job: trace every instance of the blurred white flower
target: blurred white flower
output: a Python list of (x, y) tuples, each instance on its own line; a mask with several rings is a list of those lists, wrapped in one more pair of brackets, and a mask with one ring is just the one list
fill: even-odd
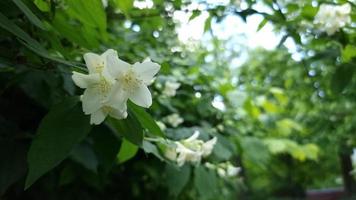
[(173, 126), (173, 127), (177, 127), (179, 125), (184, 122), (183, 118), (180, 117), (179, 114), (173, 113), (175, 114), (172, 114), (166, 117), (167, 122)]
[(108, 6), (108, 0), (101, 0), (104, 8), (107, 8)]
[(237, 107), (242, 107), (244, 103), (247, 98), (247, 94), (244, 92), (236, 90), (231, 91), (227, 92), (227, 99), (228, 99), (232, 106)]
[(217, 172), (220, 177), (226, 177), (226, 170), (222, 168), (217, 168)]
[(228, 166), (227, 164), (226, 173), (227, 171), (226, 175), (230, 177), (236, 176), (240, 171), (241, 169), (238, 167), (232, 166), (234, 165), (229, 164)]
[(177, 82), (170, 81), (166, 81), (165, 84), (164, 91), (163, 89), (163, 94), (167, 96), (174, 96), (176, 95), (176, 91), (180, 86), (181, 84)]
[(92, 124), (99, 124), (104, 121), (107, 115), (111, 116), (118, 119), (127, 118), (126, 105), (120, 104), (113, 106), (107, 103), (108, 101), (109, 94), (115, 81), (114, 77), (109, 74), (107, 67), (108, 63), (108, 59), (116, 56), (116, 51), (109, 49), (101, 55), (99, 55), (92, 53), (87, 53), (84, 55), (84, 59), (89, 72), (89, 74), (84, 74), (76, 72), (73, 72), (72, 78), (75, 84), (79, 87), (85, 89), (84, 93), (81, 97), (82, 104), (84, 113), (91, 115), (90, 122)]
[(322, 4), (319, 9), (319, 10), (314, 19), (314, 24), (318, 25), (319, 29), (324, 32), (325, 32), (329, 35), (332, 35), (341, 28), (351, 22), (351, 16), (350, 18), (351, 9), (351, 5), (347, 3), (342, 5), (338, 5)]
[(181, 143), (180, 142), (176, 142), (177, 146), (176, 151), (178, 153), (177, 162), (178, 166), (180, 166), (184, 165), (185, 162), (190, 162), (195, 164), (201, 162), (202, 152), (196, 151), (191, 150), (193, 149), (188, 148)]
[(177, 155), (176, 148), (168, 147), (167, 147), (164, 152), (164, 156), (170, 160), (175, 161), (177, 159)]
[(225, 162), (217, 165), (216, 168), (218, 175), (223, 178), (227, 178), (237, 176), (241, 169), (241, 168), (233, 166), (230, 162)]
[(214, 147), (217, 141), (217, 138), (215, 137), (210, 140), (204, 143), (203, 142), (202, 148), (203, 156), (205, 157), (210, 155), (211, 154)]
[(156, 122), (159, 127), (162, 131), (166, 130), (166, 126), (163, 122), (159, 121)]
[(200, 162), (202, 158), (210, 155), (215, 145), (217, 140), (216, 137), (206, 142), (203, 141), (198, 139), (199, 135), (199, 131), (196, 131), (193, 135), (186, 139), (178, 141), (172, 142), (174, 141), (169, 141), (174, 144), (175, 148), (172, 148), (172, 146), (170, 146), (164, 149), (164, 155), (169, 159), (177, 162), (178, 166), (181, 166), (188, 162), (195, 164), (201, 163)]

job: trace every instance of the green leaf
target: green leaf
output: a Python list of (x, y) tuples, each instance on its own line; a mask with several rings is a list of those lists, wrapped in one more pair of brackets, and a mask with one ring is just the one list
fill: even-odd
[(164, 137), (164, 134), (153, 118), (152, 118), (150, 114), (148, 113), (142, 108), (130, 102), (129, 103), (129, 108), (133, 114), (138, 120), (143, 128), (145, 128), (152, 134), (160, 137)]
[(117, 157), (119, 162), (119, 163), (123, 163), (130, 159), (134, 157), (138, 151), (138, 147), (127, 140), (125, 139), (123, 139), (120, 149), (120, 150)]
[(150, 153), (154, 155), (159, 159), (162, 161), (165, 159), (160, 155), (158, 148), (156, 146), (149, 142), (144, 140), (143, 143), (142, 148), (146, 153)]
[(258, 32), (259, 31), (267, 24), (268, 20), (269, 19), (264, 18), (260, 23), (258, 26), (257, 31)]
[(200, 15), (201, 13), (201, 11), (199, 10), (193, 10), (193, 12), (189, 19), (189, 21), (193, 20), (194, 19)]
[(28, 154), (29, 172), (26, 179), (25, 189), (29, 188), (36, 180), (56, 166), (69, 155), (73, 147), (81, 141), (90, 132), (89, 116), (83, 114), (78, 97), (71, 97), (53, 107), (49, 112), (42, 120), (37, 131), (36, 137), (32, 143)]
[(206, 32), (211, 29), (211, 24), (212, 18), (210, 15), (206, 20), (204, 26), (204, 32)]
[(46, 30), (46, 28), (42, 22), (28, 7), (20, 0), (13, 0), (13, 1), (20, 9), (26, 16), (30, 21), (33, 24), (39, 28), (43, 30)]
[(334, 73), (330, 83), (331, 85), (331, 89), (336, 93), (340, 93), (345, 89), (352, 79), (354, 70), (353, 69), (352, 65), (346, 64), (345, 64), (338, 66), (335, 73)]
[(178, 166), (172, 166), (174, 165), (167, 164), (165, 169), (166, 181), (167, 186), (170, 194), (174, 196), (178, 196), (187, 184), (189, 180), (191, 172), (191, 168), (189, 165), (185, 165), (179, 168), (176, 167)]
[(0, 167), (0, 197), (6, 191), (8, 187), (15, 183), (17, 181), (24, 175), (25, 175), (27, 166), (26, 165), (26, 161), (27, 145), (24, 145), (23, 142), (16, 142), (11, 140), (0, 139), (0, 160), (2, 161)]
[(194, 173), (194, 182), (196, 189), (197, 187), (198, 192), (202, 198), (203, 199), (212, 199), (218, 195), (217, 192), (218, 185), (217, 184), (217, 179), (216, 174), (214, 171), (206, 169), (204, 166), (198, 166), (200, 167), (196, 167)]
[(34, 0), (34, 4), (36, 5), (38, 9), (44, 12), (49, 12), (50, 10), (50, 6), (49, 2), (48, 2), (45, 0)]
[(131, 0), (115, 0), (115, 2), (118, 8), (127, 16), (129, 16), (129, 13), (130, 11), (133, 7), (133, 2), (135, 1)]
[(112, 118), (108, 118), (108, 124), (114, 129), (114, 133), (119, 137), (122, 136), (129, 141), (138, 146), (142, 146), (143, 134), (143, 130), (139, 122), (133, 114), (129, 112), (129, 116), (125, 119), (119, 120)]
[(99, 162), (99, 168), (106, 173), (111, 169), (114, 164), (115, 163), (118, 152), (119, 152), (120, 144), (116, 137), (112, 134), (112, 132), (108, 127), (104, 125), (99, 125), (101, 126), (95, 126), (90, 133), (90, 135), (92, 138), (94, 151)]
[(106, 19), (106, 15), (102, 4), (101, 1), (97, 0), (65, 0), (68, 5), (68, 13), (72, 16), (79, 20), (81, 22), (86, 26), (89, 26), (93, 28), (99, 28), (99, 30), (104, 31), (106, 30), (107, 24)]
[(22, 44), (24, 45), (32, 51), (37, 54), (43, 57), (63, 64), (78, 68), (78, 69), (83, 70), (83, 68), (77, 67), (77, 64), (69, 62), (65, 60), (58, 58), (52, 57), (54, 56), (49, 55), (48, 51), (38, 42), (20, 28), (6, 17), (6, 16), (1, 13), (0, 14), (0, 27), (6, 30), (22, 40)]
[(349, 62), (352, 58), (356, 57), (356, 46), (351, 45), (347, 45), (342, 51), (342, 58), (343, 62)]
[(39, 49), (37, 50), (45, 51), (45, 50), (41, 45), (40, 43), (39, 43), (31, 37), (25, 32), (11, 21), (4, 15), (1, 12), (0, 15), (0, 27), (8, 31), (24, 41), (34, 48)]
[(77, 145), (73, 150), (71, 153), (71, 158), (78, 163), (82, 165), (87, 169), (92, 171), (96, 173), (97, 171), (98, 161), (96, 156), (92, 148), (89, 144), (86, 143), (82, 143), (84, 144)]

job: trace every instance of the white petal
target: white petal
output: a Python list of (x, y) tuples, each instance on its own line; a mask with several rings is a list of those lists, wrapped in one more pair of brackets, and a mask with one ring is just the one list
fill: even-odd
[(199, 137), (200, 133), (199, 131), (194, 131), (194, 134), (184, 141), (189, 142), (190, 142), (195, 140)]
[(87, 67), (89, 71), (89, 73), (97, 73), (97, 70), (98, 66), (103, 66), (104, 64), (104, 60), (102, 60), (101, 56), (94, 53), (87, 53), (83, 56)]
[(78, 87), (83, 88), (87, 88), (94, 83), (98, 82), (99, 80), (99, 75), (97, 74), (90, 74), (88, 75), (76, 72), (73, 72), (72, 78), (74, 82)]
[(129, 99), (134, 103), (142, 107), (148, 108), (149, 107), (152, 105), (152, 97), (150, 92), (146, 85), (140, 84), (138, 88), (136, 90), (132, 91), (130, 91), (129, 95)]
[(144, 62), (140, 63), (136, 63), (133, 65), (133, 69), (140, 78), (142, 80), (143, 80), (146, 85), (150, 84), (150, 83), (155, 75), (157, 74), (160, 68), (160, 65), (151, 61), (152, 60), (145, 60)]
[(127, 109), (120, 110), (113, 108), (109, 113), (109, 115), (117, 119), (122, 119), (127, 118), (128, 112), (127, 114)]
[(94, 89), (89, 88), (84, 91), (84, 93), (81, 98), (82, 102), (83, 110), (85, 114), (90, 114), (100, 109), (101, 105), (100, 97), (95, 89)]
[(131, 65), (128, 63), (118, 58), (117, 54), (112, 53), (108, 53), (106, 57), (106, 65), (108, 70), (112, 76), (116, 78), (118, 77), (124, 73), (131, 68)]
[(90, 123), (91, 124), (93, 124), (97, 125), (101, 123), (105, 120), (106, 116), (106, 114), (101, 110), (103, 109), (100, 109), (95, 112), (91, 114)]
[(107, 102), (104, 103), (115, 109), (120, 110), (122, 111), (127, 109), (127, 105), (126, 105), (128, 98), (128, 93), (124, 90), (123, 89), (121, 84), (117, 83), (112, 87), (110, 94), (108, 95)]
[(212, 152), (215, 145), (217, 141), (217, 139), (215, 136), (214, 138), (204, 143), (202, 147), (203, 152), (203, 156), (209, 156)]

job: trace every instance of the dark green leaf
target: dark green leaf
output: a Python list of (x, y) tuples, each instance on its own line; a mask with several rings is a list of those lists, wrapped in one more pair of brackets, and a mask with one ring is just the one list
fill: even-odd
[(189, 180), (191, 172), (191, 168), (189, 165), (185, 165), (179, 168), (176, 167), (178, 166), (174, 166), (167, 164), (166, 167), (165, 171), (166, 179), (166, 183), (169, 190), (169, 193), (174, 196), (178, 196), (187, 184)]
[(26, 16), (31, 22), (33, 24), (43, 30), (46, 30), (46, 28), (44, 24), (42, 22), (28, 7), (20, 0), (13, 0), (13, 1), (20, 9)]
[(83, 114), (78, 97), (70, 97), (61, 103), (53, 107), (49, 112), (42, 120), (37, 131), (37, 134), (31, 145), (28, 155), (29, 171), (26, 181), (25, 187), (26, 189), (32, 185), (36, 180), (56, 166), (68, 156), (74, 146), (80, 142), (87, 134), (90, 130), (89, 120), (89, 116)]
[(345, 89), (352, 79), (353, 75), (353, 66), (352, 66), (349, 64), (343, 64), (345, 65), (341, 65), (337, 68), (335, 73), (334, 73), (330, 84), (332, 89), (335, 93), (340, 93)]
[(130, 102), (129, 104), (129, 108), (138, 120), (143, 128), (146, 128), (149, 132), (150, 133), (157, 136), (164, 137), (164, 134), (153, 118), (152, 118), (150, 114), (148, 113), (142, 108)]
[(209, 170), (203, 166), (200, 166), (195, 168), (194, 175), (195, 176), (194, 179), (195, 187), (197, 188), (198, 192), (202, 198), (203, 199), (211, 199), (215, 197), (216, 197), (217, 193), (217, 187), (218, 189), (216, 173), (214, 171), (210, 170)]
[(129, 113), (128, 117), (125, 119), (119, 120), (112, 118), (108, 118), (108, 123), (114, 130), (116, 134), (116, 136), (122, 136), (129, 141), (136, 145), (141, 146), (142, 145), (143, 135), (143, 130), (139, 122), (133, 114)]
[(27, 165), (26, 164), (26, 158), (27, 146), (20, 142), (16, 142), (11, 140), (0, 140), (0, 160), (2, 161), (0, 165), (0, 197), (5, 192), (8, 187), (14, 183), (23, 176), (26, 172)]
[(160, 155), (159, 151), (156, 146), (149, 142), (144, 140), (143, 143), (142, 147), (143, 149), (146, 153), (150, 153), (154, 155), (158, 158), (163, 161), (165, 159)]
[(96, 156), (92, 148), (89, 144), (85, 143), (78, 145), (75, 147), (71, 153), (71, 158), (75, 161), (82, 165), (89, 170), (94, 171), (92, 172), (97, 172), (98, 161)]
[(112, 167), (115, 162), (117, 154), (119, 151), (120, 143), (116, 137), (112, 134), (110, 129), (103, 125), (99, 125), (101, 126), (95, 126), (92, 130), (90, 134), (90, 135), (93, 139), (93, 147), (99, 162), (99, 168), (101, 168), (105, 173), (109, 171)]

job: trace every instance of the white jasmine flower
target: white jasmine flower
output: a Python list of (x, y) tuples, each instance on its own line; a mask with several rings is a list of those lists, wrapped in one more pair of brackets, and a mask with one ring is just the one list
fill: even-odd
[(115, 82), (114, 78), (109, 73), (107, 68), (108, 62), (111, 58), (116, 56), (116, 51), (109, 49), (101, 55), (99, 55), (92, 53), (87, 53), (84, 55), (84, 59), (89, 72), (89, 74), (84, 74), (76, 72), (73, 72), (72, 78), (75, 84), (79, 87), (85, 89), (84, 93), (81, 97), (82, 104), (84, 113), (91, 115), (90, 122), (92, 124), (99, 124), (104, 121), (107, 115), (109, 115), (115, 118), (120, 119), (127, 117), (126, 104), (121, 104), (119, 103), (111, 105), (107, 103), (109, 95), (113, 86)]
[(179, 114), (173, 113), (175, 114), (172, 114), (166, 117), (167, 122), (173, 126), (173, 127), (177, 127), (179, 125), (184, 122), (183, 118), (180, 117)]
[(224, 169), (219, 167), (218, 169), (217, 167), (217, 172), (220, 177), (226, 177), (226, 170)]
[(176, 149), (177, 148), (167, 147), (164, 152), (165, 157), (169, 159), (170, 160), (175, 161), (177, 158), (177, 154)]
[(203, 156), (205, 157), (210, 155), (211, 154), (214, 147), (217, 141), (217, 138), (215, 137), (210, 140), (204, 143), (203, 142), (202, 148)]
[(163, 122), (159, 121), (156, 122), (159, 127), (162, 131), (166, 130), (166, 126)]
[(237, 175), (240, 171), (241, 169), (238, 167), (233, 166), (230, 162), (226, 162), (218, 164), (217, 168), (217, 172), (220, 177), (224, 178), (233, 177)]
[(104, 8), (107, 8), (108, 6), (108, 0), (101, 0)]
[(150, 92), (147, 86), (150, 84), (154, 77), (160, 69), (160, 65), (151, 61), (149, 58), (144, 60), (142, 63), (136, 63), (132, 65), (125, 62), (121, 60), (117, 57), (108, 57), (111, 59), (108, 60), (109, 64), (108, 67), (109, 71), (116, 80), (111, 94), (109, 104), (116, 104), (120, 101), (120, 104), (125, 104), (129, 98), (133, 103), (143, 107), (147, 108), (151, 106), (152, 102), (152, 97)]
[(171, 81), (167, 81), (166, 83), (165, 81), (165, 86), (163, 92), (164, 95), (169, 96), (175, 96), (176, 94), (176, 90), (180, 87), (180, 83)]
[(199, 135), (199, 131), (196, 131), (193, 135), (186, 139), (178, 141), (172, 142), (174, 141), (168, 141), (168, 143), (170, 142), (175, 145), (173, 146), (175, 147), (169, 146), (166, 144), (164, 144), (168, 146), (164, 149), (164, 153), (165, 157), (173, 161), (177, 162), (178, 166), (181, 166), (188, 162), (195, 164), (196, 164), (200, 163), (201, 159), (211, 154), (213, 148), (216, 142), (216, 138), (214, 138), (206, 142), (203, 141), (198, 139)]
[(201, 162), (202, 152), (200, 152), (194, 151), (188, 148), (179, 142), (176, 142), (177, 146), (176, 151), (178, 153), (177, 162), (178, 166), (180, 166), (184, 165), (185, 162), (190, 162), (195, 164)]
[(346, 3), (347, 4), (340, 5), (336, 5), (322, 4), (319, 9), (319, 10), (314, 19), (314, 23), (318, 25), (320, 29), (320, 30), (325, 32), (329, 35), (332, 35), (341, 28), (351, 22), (351, 18), (350, 15), (351, 11), (351, 7), (350, 4)]

